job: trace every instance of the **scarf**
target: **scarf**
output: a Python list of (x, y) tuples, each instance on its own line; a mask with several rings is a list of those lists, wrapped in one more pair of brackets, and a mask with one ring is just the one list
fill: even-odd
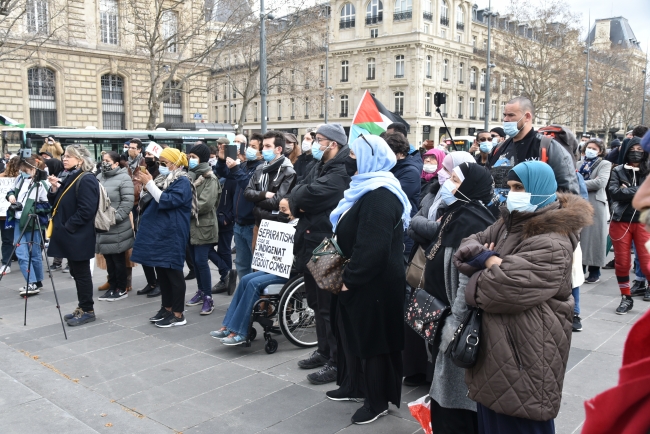
[(590, 178), (591, 172), (593, 168), (595, 168), (602, 159), (603, 158), (597, 157), (595, 158), (590, 160), (586, 159), (584, 161), (579, 169), (579, 173), (583, 176), (584, 180), (589, 180)]
[(443, 163), (445, 156), (444, 151), (437, 149), (431, 149), (424, 154), (423, 159), (429, 156), (434, 156), (436, 160), (437, 164), (437, 168), (435, 172), (429, 173), (422, 171), (421, 178), (428, 182), (435, 177), (437, 177), (438, 173), (443, 167), (442, 163)]
[[(457, 151), (446, 155), (443, 160), (442, 165), (449, 174), (453, 173), (453, 169), (463, 163), (476, 163), (475, 158), (470, 153), (463, 151)], [(432, 221), (436, 221), (436, 216), (438, 209), (442, 203), (442, 199), (439, 191), (432, 205), (429, 210), (428, 219)]]
[(394, 153), (383, 139), (378, 136), (365, 136), (358, 138), (349, 145), (356, 156), (358, 174), (353, 176), (350, 186), (344, 193), (344, 197), (330, 215), (330, 221), (335, 232), (340, 217), (345, 213), (360, 199), (367, 193), (381, 187), (386, 188), (396, 196), (403, 206), (402, 217), (404, 228), (408, 228), (410, 220), (411, 205), (399, 182), (390, 170), (395, 166), (397, 160)]
[(265, 162), (262, 171), (262, 175), (260, 179), (260, 186), (262, 191), (267, 191), (269, 181), (271, 173), (277, 170), (274, 180), (278, 178), (286, 156), (280, 156), (278, 159), (272, 162)]
[[(172, 183), (181, 177), (189, 177), (182, 167), (181, 167), (169, 172), (168, 176), (160, 175), (154, 180), (155, 185), (162, 191), (166, 190)], [(192, 198), (191, 215), (196, 218), (198, 223), (198, 200), (194, 184), (190, 181), (192, 192)]]
[(131, 173), (135, 173), (135, 172), (141, 165), (145, 165), (142, 154), (140, 153), (133, 159), (129, 156), (127, 161), (128, 163), (129, 168), (131, 169)]

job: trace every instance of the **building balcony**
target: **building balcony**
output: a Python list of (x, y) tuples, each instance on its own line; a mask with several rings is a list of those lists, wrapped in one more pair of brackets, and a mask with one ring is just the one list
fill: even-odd
[(448, 114), (446, 112), (442, 112), (442, 116), (444, 117), (448, 117)]
[(464, 31), (465, 26), (464, 23), (460, 22), (457, 22), (456, 25), (457, 30)]
[(441, 16), (440, 19), (440, 24), (448, 27), (449, 25), (449, 21), (448, 17), (444, 16)]
[(375, 80), (375, 75), (371, 75), (373, 76), (367, 76), (366, 80)]
[(412, 12), (413, 11), (409, 10), (408, 11), (398, 12), (394, 12), (393, 16), (393, 20), (395, 21), (410, 20), (412, 19)]
[(428, 111), (429, 112), (425, 112), (425, 116), (430, 117), (432, 114), (432, 112)]
[(290, 120), (295, 120), (295, 116), (291, 115), (293, 116), (290, 116)]
[(282, 120), (282, 117), (280, 116), (278, 116), (277, 120), (280, 121)]
[(339, 24), (339, 28), (342, 29), (354, 28), (355, 26), (355, 18), (345, 18), (341, 19)]
[(449, 80), (448, 78), (444, 77), (443, 76), (443, 81), (446, 82), (450, 81)]
[(463, 80), (459, 80), (458, 84), (463, 85), (464, 83), (464, 81)]
[(403, 116), (403, 110), (396, 110), (394, 113), (400, 116)]
[(463, 114), (461, 113), (462, 114), (458, 114), (457, 118), (459, 119), (463, 119)]
[(469, 118), (471, 120), (476, 120), (476, 116), (474, 115), (470, 115)]
[(366, 18), (366, 25), (369, 25), (376, 24), (383, 21), (383, 12), (380, 12), (375, 15), (367, 15)]
[(254, 119), (254, 122), (257, 122), (258, 120), (258, 119), (256, 116)]
[(480, 86), (480, 91), (485, 91), (485, 86), (486, 85), (482, 84)]
[(431, 79), (433, 77), (431, 75), (427, 75), (425, 76), (427, 79)]
[(395, 77), (396, 78), (404, 78), (404, 74), (395, 74), (394, 78)]
[(472, 90), (476, 90), (477, 88), (477, 84), (475, 83), (470, 83), (470, 89)]
[(485, 115), (480, 115), (479, 118), (479, 120), (485, 120)]
[(309, 115), (307, 114), (305, 114), (304, 117), (304, 119), (309, 119)]
[(424, 12), (423, 15), (424, 20), (431, 22), (433, 21), (433, 14), (429, 12)]

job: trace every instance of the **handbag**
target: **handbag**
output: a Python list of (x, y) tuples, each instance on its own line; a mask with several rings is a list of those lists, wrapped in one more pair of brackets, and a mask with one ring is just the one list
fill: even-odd
[(481, 327), (482, 323), (482, 310), (479, 308), (470, 308), (463, 318), (452, 339), (445, 352), (456, 366), (467, 369), (472, 367), (476, 364), (478, 357)]
[(307, 264), (308, 269), (320, 289), (337, 294), (341, 291), (343, 283), (342, 276), (345, 265), (349, 262), (344, 256), (334, 237), (330, 238), (325, 238), (321, 244), (313, 251), (312, 257)]
[(85, 175), (83, 173), (76, 177), (72, 182), (64, 191), (59, 198), (52, 212), (52, 217), (49, 222), (48, 226), (46, 230), (46, 236), (48, 239), (52, 237), (54, 226), (53, 222), (59, 205), (63, 197), (70, 189), (75, 183), (75, 182)]
[(426, 263), (426, 258), (424, 249), (419, 245), (412, 259), (408, 265), (406, 272), (406, 280), (409, 285), (413, 288), (423, 287), (422, 286), (424, 283), (424, 270)]

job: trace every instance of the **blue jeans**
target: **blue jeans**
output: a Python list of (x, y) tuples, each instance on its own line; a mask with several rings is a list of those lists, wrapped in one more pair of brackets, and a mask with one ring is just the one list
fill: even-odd
[(190, 251), (194, 265), (194, 268), (196, 276), (198, 289), (203, 292), (205, 296), (211, 296), (211, 273), (208, 261), (209, 260), (218, 266), (218, 262), (219, 258), (215, 250), (213, 244), (205, 244), (201, 245), (190, 245)]
[(636, 249), (636, 245), (633, 241), (634, 262), (634, 271), (636, 276), (636, 280), (640, 281), (644, 281), (647, 279), (646, 278), (641, 269)]
[(236, 251), (235, 263), (238, 275), (240, 279), (248, 274), (252, 273), (252, 267), (253, 245), (252, 247), (254, 225), (242, 226), (236, 223), (235, 222), (234, 231), (234, 236), (237, 253)]
[(29, 283), (39, 282), (43, 280), (42, 256), (40, 244), (41, 242), (41, 235), (38, 230), (33, 232), (26, 231), (21, 240), (20, 238), (21, 230), (17, 221), (14, 230), (14, 243), (21, 243), (16, 250), (16, 253), (21, 271), (26, 279), (28, 278), (29, 254), (29, 243), (32, 239), (32, 232), (33, 234), (33, 246), (31, 252), (31, 271), (29, 274)]
[(288, 279), (263, 272), (254, 272), (247, 275), (241, 278), (236, 291), (223, 321), (222, 325), (232, 332), (247, 336), (250, 319), (253, 306), (267, 286), (274, 284), (282, 284), (287, 283)]
[(574, 298), (575, 302), (574, 312), (576, 316), (580, 314), (579, 300), (580, 302), (580, 287), (576, 287), (572, 289), (572, 294)]

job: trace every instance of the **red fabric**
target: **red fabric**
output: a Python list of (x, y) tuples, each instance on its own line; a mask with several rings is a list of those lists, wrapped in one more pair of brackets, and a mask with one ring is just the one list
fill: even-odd
[(623, 365), (619, 372), (619, 381), (618, 385), (585, 402), (586, 420), (581, 434), (633, 434), (646, 433), (650, 427), (650, 312), (649, 310), (635, 323), (627, 337), (623, 357)]
[(609, 232), (613, 245), (616, 259), (615, 264), (615, 273), (617, 277), (627, 276), (629, 280), (629, 271), (631, 267), (631, 257), (630, 253), (633, 240), (634, 241), (639, 259), (642, 271), (645, 275), (650, 276), (650, 270), (647, 268), (650, 263), (650, 255), (645, 246), (646, 242), (650, 239), (650, 234), (645, 229), (643, 223), (617, 222), (611, 221)]

